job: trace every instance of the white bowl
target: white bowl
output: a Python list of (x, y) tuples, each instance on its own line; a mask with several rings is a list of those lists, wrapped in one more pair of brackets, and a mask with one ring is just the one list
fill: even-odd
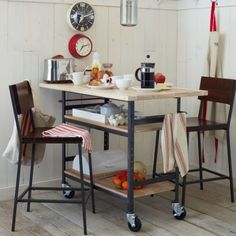
[(116, 79), (115, 82), (117, 87), (122, 90), (128, 89), (131, 84), (132, 80), (133, 79), (127, 78), (124, 78), (120, 79)]
[(112, 81), (112, 84), (116, 84), (115, 80), (116, 81), (118, 79), (123, 79), (123, 76), (119, 75), (116, 75), (111, 77)]

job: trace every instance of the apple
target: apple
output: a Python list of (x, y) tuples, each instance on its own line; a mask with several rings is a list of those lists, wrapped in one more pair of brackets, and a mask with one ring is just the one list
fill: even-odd
[(154, 80), (156, 84), (159, 83), (164, 83), (166, 79), (166, 78), (163, 74), (158, 72), (158, 73), (155, 74)]

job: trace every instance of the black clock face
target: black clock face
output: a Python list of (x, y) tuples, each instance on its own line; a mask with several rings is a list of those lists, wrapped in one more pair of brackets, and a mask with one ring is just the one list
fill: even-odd
[(75, 29), (82, 32), (87, 30), (93, 25), (95, 17), (94, 11), (92, 7), (88, 4), (84, 2), (77, 2), (72, 8), (70, 12), (70, 22), (74, 29)]

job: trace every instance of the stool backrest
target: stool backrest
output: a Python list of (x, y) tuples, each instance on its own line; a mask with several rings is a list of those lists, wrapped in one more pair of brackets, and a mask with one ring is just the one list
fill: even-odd
[[(18, 132), (19, 138), (23, 135), (24, 135), (30, 132), (34, 127), (33, 117), (32, 112), (32, 108), (34, 107), (33, 98), (32, 94), (31, 87), (28, 81), (23, 81), (23, 82), (16, 84), (10, 85), (9, 87), (11, 98), (14, 114), (16, 124)], [(19, 115), (21, 115), (21, 118), (19, 118)], [(18, 121), (21, 120), (21, 123)]]
[(209, 95), (205, 96), (200, 96), (198, 97), (201, 101), (199, 113), (199, 116), (201, 116), (203, 107), (203, 102), (206, 101), (225, 104), (229, 105), (228, 120), (228, 122), (230, 122), (234, 101), (236, 89), (236, 80), (232, 79), (221, 78), (207, 77), (203, 77), (205, 76), (201, 77), (200, 89), (203, 90), (207, 90)]
[(203, 77), (201, 78), (200, 89), (203, 90), (208, 90), (208, 95), (209, 96), (199, 97), (199, 99), (204, 99), (208, 101), (217, 102), (232, 105), (233, 103), (236, 90), (235, 85), (236, 85), (236, 81), (232, 79), (217, 78), (207, 77)]

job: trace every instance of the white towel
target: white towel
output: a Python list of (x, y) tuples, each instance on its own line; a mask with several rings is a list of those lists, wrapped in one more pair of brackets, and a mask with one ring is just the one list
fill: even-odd
[(43, 132), (42, 134), (43, 136), (54, 137), (81, 137), (83, 140), (83, 146), (87, 152), (88, 151), (91, 152), (92, 150), (92, 146), (90, 134), (87, 130), (77, 127), (67, 124), (63, 123), (53, 128)]
[(164, 120), (162, 128), (161, 137), (161, 146), (163, 158), (163, 163), (164, 173), (171, 171), (174, 167), (175, 163), (176, 162), (182, 177), (186, 175), (189, 169), (188, 154), (187, 138), (186, 127), (186, 113), (173, 113), (171, 114), (166, 114)]

